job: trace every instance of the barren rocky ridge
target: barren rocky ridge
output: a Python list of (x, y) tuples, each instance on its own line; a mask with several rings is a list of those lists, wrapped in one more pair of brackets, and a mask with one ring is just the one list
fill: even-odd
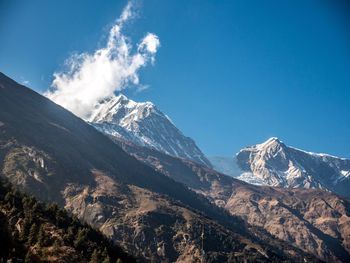
[(346, 262), (350, 257), (350, 200), (322, 190), (297, 188), (292, 190), (278, 187), (258, 186), (252, 185), (219, 173), (209, 168), (184, 159), (171, 157), (159, 152), (145, 148), (139, 147), (128, 142), (122, 141), (115, 138), (114, 141), (119, 144), (129, 153), (175, 180), (183, 183), (195, 191), (204, 195), (212, 202), (219, 206), (224, 208), (232, 214), (244, 218), (250, 225), (262, 227), (269, 233), (279, 239), (284, 240), (305, 251), (313, 254), (320, 259), (329, 262)]
[[(111, 140), (77, 117), (26, 87), (20, 85), (3, 75), (0, 75), (0, 118), (2, 125), (0, 129), (0, 153), (1, 177), (6, 178), (20, 189), (30, 193), (45, 201), (54, 201), (93, 226), (98, 228), (120, 245), (123, 249), (142, 260), (159, 262), (174, 261), (183, 262), (192, 257), (195, 262), (205, 257), (206, 262), (224, 262), (236, 260), (282, 261), (292, 257), (299, 261), (318, 261), (313, 256), (300, 250), (281, 240), (274, 240), (268, 233), (264, 234), (261, 228), (250, 227), (240, 218), (230, 215), (222, 209), (212, 204), (204, 197), (190, 190), (183, 184), (172, 179), (129, 155)], [(203, 255), (201, 244), (203, 232), (205, 238)]]

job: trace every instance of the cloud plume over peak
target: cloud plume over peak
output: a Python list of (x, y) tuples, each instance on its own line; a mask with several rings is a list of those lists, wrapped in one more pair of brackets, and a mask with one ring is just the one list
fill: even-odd
[(135, 12), (133, 4), (130, 0), (117, 21), (110, 30), (105, 47), (96, 50), (92, 53), (84, 53), (71, 56), (66, 62), (68, 69), (62, 72), (55, 72), (51, 88), (45, 95), (58, 104), (68, 109), (81, 118), (88, 120), (93, 111), (103, 99), (113, 96), (114, 92), (124, 90), (128, 84), (139, 85), (139, 80), (138, 71), (149, 63), (153, 63), (155, 59), (155, 55), (160, 45), (159, 37), (152, 33), (147, 33), (144, 38), (140, 40), (134, 52), (130, 40), (122, 33), (123, 25), (135, 16)]

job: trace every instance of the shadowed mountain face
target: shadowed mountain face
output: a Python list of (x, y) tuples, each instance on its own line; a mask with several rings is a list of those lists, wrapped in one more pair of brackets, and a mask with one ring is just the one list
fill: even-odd
[(305, 251), (310, 253), (327, 262), (348, 262), (350, 255), (350, 202), (346, 199), (322, 190), (306, 189), (288, 189), (251, 185), (185, 159), (175, 158), (156, 151), (114, 138), (114, 141), (130, 154), (171, 178), (186, 185), (195, 191), (203, 195), (218, 206), (222, 207), (233, 215), (241, 216), (252, 225), (261, 227), (276, 238), (284, 240)]
[[(32, 189), (38, 195), (46, 199), (62, 197), (59, 191), (62, 186), (70, 182), (93, 185), (95, 181), (92, 171), (94, 169), (109, 173), (116, 179), (122, 182), (136, 185), (156, 192), (163, 193), (194, 207), (201, 210), (202, 203), (197, 196), (181, 185), (172, 181), (131, 157), (109, 139), (94, 128), (61, 107), (31, 90), (16, 83), (3, 75), (0, 75), (0, 107), (1, 133), (2, 161), (5, 161), (4, 172), (11, 176), (11, 181), (27, 186), (36, 185)], [(22, 167), (33, 167), (33, 171), (17, 171), (13, 174), (12, 169), (17, 169), (20, 163)], [(31, 162), (25, 159), (31, 158)], [(199, 204), (197, 208), (195, 203)]]
[[(240, 261), (248, 260), (261, 261), (281, 260), (293, 257), (296, 261), (313, 260), (310, 256), (282, 241), (275, 240), (261, 230), (248, 227), (241, 219), (230, 215), (223, 210), (213, 205), (206, 199), (179, 183), (130, 156), (108, 138), (94, 128), (64, 109), (44, 97), (0, 74), (0, 166), (1, 176), (7, 178), (15, 185), (45, 200), (50, 200), (58, 202), (80, 218), (96, 227), (119, 244), (127, 251), (143, 260), (162, 261), (200, 261), (204, 257), (207, 262), (226, 262), (234, 259)], [(202, 235), (204, 240), (202, 249)]]

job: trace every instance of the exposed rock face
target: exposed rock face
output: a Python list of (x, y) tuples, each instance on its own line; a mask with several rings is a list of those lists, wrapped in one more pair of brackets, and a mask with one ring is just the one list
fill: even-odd
[[(280, 240), (273, 240), (270, 235), (247, 226), (245, 222), (210, 203), (207, 199), (129, 155), (111, 140), (77, 117), (38, 94), (16, 83), (0, 73), (0, 122), (4, 124), (0, 126), (0, 174), (22, 189), (34, 194), (43, 200), (55, 201), (108, 235), (127, 250), (132, 252), (142, 260), (158, 262), (200, 260), (204, 258), (206, 262), (228, 262), (234, 259), (241, 261), (251, 260), (264, 262), (279, 261), (292, 257), (298, 262), (315, 260), (309, 255)], [(205, 242), (204, 248), (205, 254), (201, 254), (202, 226), (204, 226)], [(207, 186), (211, 185), (209, 178)]]
[(252, 225), (262, 227), (269, 233), (279, 239), (284, 240), (303, 250), (311, 253), (323, 260), (329, 262), (347, 262), (350, 257), (350, 204), (348, 200), (325, 191), (310, 189), (287, 189), (264, 186), (254, 186), (228, 176), (219, 173), (206, 167), (184, 159), (176, 158), (143, 147), (139, 147), (127, 142), (115, 139), (115, 142), (122, 146), (127, 152), (161, 172), (177, 181), (184, 183), (189, 187), (205, 196), (215, 204), (224, 208), (232, 214), (243, 217)]
[(116, 241), (129, 252), (147, 261), (178, 262), (202, 262), (201, 237), (203, 233), (205, 255), (208, 261), (228, 261), (235, 256), (242, 259), (253, 251), (259, 251), (256, 259), (266, 260), (266, 257), (274, 257), (262, 247), (253, 243), (239, 235), (226, 229), (189, 208), (185, 208), (179, 203), (172, 201), (160, 195), (132, 185), (120, 185), (111, 178), (95, 170), (96, 187), (69, 185), (65, 190), (66, 208), (88, 223), (97, 227), (107, 236)]
[(232, 195), (225, 204), (225, 208), (232, 213), (247, 219), (250, 224), (262, 227), (274, 236), (280, 239), (285, 240), (306, 251), (312, 252), (321, 259), (329, 262), (333, 262), (337, 261), (346, 262), (350, 259), (350, 205), (349, 201), (321, 190), (295, 189), (287, 189), (264, 187), (248, 187), (236, 187)]
[(213, 165), (214, 169), (218, 171), (254, 185), (265, 185), (282, 187), (322, 189), (330, 191), (350, 198), (350, 160), (329, 155), (303, 151), (286, 145), (277, 138), (270, 138), (266, 142), (244, 148), (238, 152), (236, 156), (232, 157), (216, 157), (210, 158)]
[(238, 164), (242, 170), (248, 174), (243, 175), (239, 178), (244, 180), (250, 182), (250, 179), (255, 180), (259, 180), (261, 184), (273, 186), (289, 187), (296, 188), (298, 187), (324, 189), (350, 197), (350, 160), (336, 157), (325, 154), (318, 154), (304, 151), (289, 147), (276, 138), (272, 138), (263, 143), (242, 149), (236, 156)]
[(108, 100), (94, 112), (90, 120), (91, 124), (99, 130), (103, 132), (132, 142), (137, 145), (149, 147), (173, 156), (187, 158), (210, 167), (210, 163), (192, 139), (183, 135), (181, 131), (174, 125), (172, 121), (151, 102), (146, 102), (138, 103), (131, 100), (123, 95), (119, 95)]

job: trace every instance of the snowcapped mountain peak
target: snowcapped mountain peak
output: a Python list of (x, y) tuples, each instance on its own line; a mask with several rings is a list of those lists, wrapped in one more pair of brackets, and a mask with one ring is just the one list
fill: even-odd
[(245, 159), (248, 155), (249, 157), (260, 158), (263, 160), (270, 162), (274, 162), (277, 157), (278, 161), (287, 165), (289, 165), (285, 163), (287, 162), (286, 157), (286, 150), (287, 146), (281, 141), (276, 137), (273, 137), (262, 143), (246, 147), (242, 149), (236, 154), (236, 158), (241, 159), (243, 155)]
[[(125, 95), (121, 94), (120, 95), (111, 97), (107, 99), (97, 107), (91, 116), (89, 121), (95, 123), (109, 122), (112, 123), (120, 123), (120, 118), (126, 114), (132, 117), (136, 120), (139, 118), (145, 118), (153, 113), (155, 114), (162, 115), (161, 111), (157, 109), (157, 108), (153, 103), (149, 102), (141, 102), (139, 103), (127, 98)], [(121, 112), (126, 113), (121, 115)]]
[(286, 147), (282, 141), (281, 141), (276, 137), (271, 137), (266, 141), (260, 144), (253, 146), (254, 147), (260, 150), (278, 150), (282, 149)]
[(279, 140), (280, 139), (276, 137), (272, 137), (270, 138), (260, 145), (267, 144), (280, 144), (283, 142)]
[(258, 144), (250, 146), (248, 146), (242, 149), (241, 151), (243, 151), (247, 149), (255, 150), (259, 149), (260, 150), (266, 150), (270, 148), (274, 148), (285, 147), (284, 143), (276, 137), (272, 137), (268, 139), (265, 142)]
[(239, 178), (248, 182), (258, 182), (266, 185), (286, 187), (294, 187), (317, 188), (325, 189), (349, 196), (350, 182), (350, 160), (333, 156), (308, 152), (287, 146), (276, 137), (267, 140), (266, 142), (244, 148), (236, 155), (237, 164), (241, 168), (243, 173)]
[(158, 111), (159, 111), (153, 103), (149, 101), (141, 102), (135, 102), (135, 101), (128, 98), (124, 95), (122, 94), (117, 95), (119, 96), (113, 97), (109, 100), (114, 100), (115, 104), (115, 105), (120, 104), (124, 105), (129, 108), (139, 107), (150, 108), (154, 109)]
[(121, 101), (119, 102), (124, 101), (132, 101), (128, 99), (125, 95), (121, 94), (118, 95), (113, 98), (117, 101)]
[(131, 142), (138, 145), (149, 147), (173, 156), (190, 159), (207, 166), (212, 166), (208, 160), (200, 150), (192, 139), (183, 135), (181, 131), (177, 128), (167, 115), (162, 112), (151, 102), (136, 102), (121, 94), (110, 98), (106, 100), (95, 110), (90, 119), (90, 123), (99, 130), (105, 133)]

